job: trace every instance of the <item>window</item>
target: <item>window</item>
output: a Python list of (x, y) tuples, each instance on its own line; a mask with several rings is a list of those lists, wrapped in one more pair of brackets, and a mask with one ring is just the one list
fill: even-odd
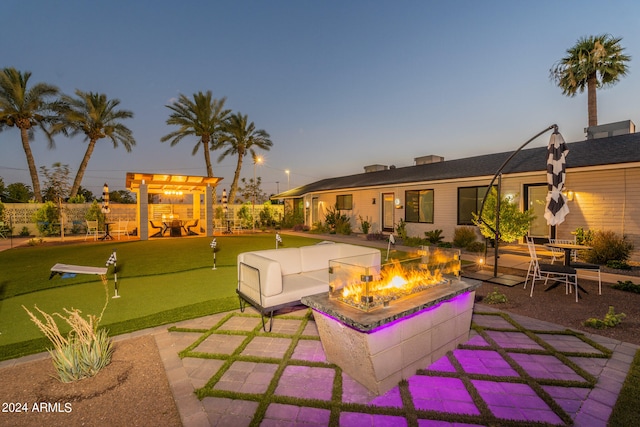
[(406, 205), (405, 214), (405, 222), (430, 223), (434, 222), (434, 190), (411, 190), (405, 192), (405, 201)]
[(340, 195), (336, 196), (336, 209), (341, 210), (351, 210), (352, 208), (352, 195), (350, 194), (348, 195)]
[(480, 186), (478, 187), (470, 187), (458, 188), (458, 225), (473, 225), (473, 213), (477, 214), (481, 207), (482, 201), (486, 193), (488, 186)]

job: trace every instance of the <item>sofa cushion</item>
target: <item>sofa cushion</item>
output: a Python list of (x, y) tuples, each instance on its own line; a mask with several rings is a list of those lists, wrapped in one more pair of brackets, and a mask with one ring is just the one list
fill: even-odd
[(305, 274), (298, 274), (288, 275), (283, 278), (283, 292), (279, 294), (263, 298), (263, 307), (267, 308), (281, 305), (290, 304), (294, 302), (299, 302), (302, 297), (330, 291), (327, 281), (315, 279), (312, 275)]
[(340, 256), (336, 244), (318, 244), (316, 245), (300, 247), (301, 271), (304, 272), (314, 271), (324, 269), (328, 269), (329, 265), (329, 260)]
[[(260, 271), (259, 277), (263, 296), (269, 296), (281, 293), (283, 288), (282, 281), (282, 274), (281, 265), (279, 262), (266, 257), (261, 256), (256, 253), (245, 253), (241, 262), (254, 268)], [(242, 286), (250, 286), (255, 288), (259, 285), (255, 283), (245, 284), (239, 281), (238, 286), (240, 291), (243, 292)], [(251, 281), (255, 282), (252, 275)], [(239, 270), (241, 267), (239, 263)]]
[(272, 249), (253, 252), (254, 254), (258, 254), (263, 257), (271, 259), (280, 263), (280, 267), (283, 275), (296, 274), (302, 272), (301, 263), (300, 248), (283, 248), (279, 249)]

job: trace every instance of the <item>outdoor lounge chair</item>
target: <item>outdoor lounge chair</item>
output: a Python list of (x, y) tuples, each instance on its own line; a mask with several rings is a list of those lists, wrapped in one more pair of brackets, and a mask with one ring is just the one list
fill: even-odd
[(530, 297), (532, 297), (536, 280), (544, 280), (545, 287), (549, 279), (554, 279), (556, 280), (564, 278), (565, 288), (566, 295), (572, 291), (571, 286), (575, 287), (576, 301), (578, 303), (578, 295), (577, 272), (575, 268), (562, 265), (548, 264), (540, 263), (536, 253), (535, 246), (533, 239), (527, 238), (527, 244), (531, 258), (527, 274), (524, 285), (525, 290), (529, 278), (531, 278), (531, 288)]

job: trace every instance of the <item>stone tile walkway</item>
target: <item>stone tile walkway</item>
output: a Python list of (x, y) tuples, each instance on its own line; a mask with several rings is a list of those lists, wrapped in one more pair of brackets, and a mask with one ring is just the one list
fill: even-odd
[(263, 333), (261, 319), (252, 311), (225, 313), (178, 323), (170, 329), (156, 327), (153, 331), (184, 426), (324, 426), (329, 425), (352, 426), (470, 426), (491, 423), (498, 425), (509, 420), (510, 425), (525, 425), (535, 422), (553, 425), (605, 426), (638, 347), (599, 336), (573, 333), (560, 326), (520, 316), (505, 314), (486, 306), (476, 305), (473, 321), (476, 327), (465, 344), (423, 369), (382, 396), (374, 395), (335, 366), (327, 363), (312, 316), (305, 309), (275, 318), (272, 333)]

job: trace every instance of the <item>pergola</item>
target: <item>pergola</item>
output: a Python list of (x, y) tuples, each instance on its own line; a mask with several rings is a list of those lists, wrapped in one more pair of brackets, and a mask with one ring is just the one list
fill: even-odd
[(222, 179), (218, 177), (212, 177), (181, 175), (161, 174), (126, 172), (126, 188), (136, 194), (137, 204), (137, 214), (139, 235), (141, 240), (148, 240), (149, 226), (148, 194), (190, 194), (194, 195), (192, 203), (195, 218), (200, 218), (200, 194), (204, 194), (204, 228), (207, 236), (213, 236), (213, 190)]

